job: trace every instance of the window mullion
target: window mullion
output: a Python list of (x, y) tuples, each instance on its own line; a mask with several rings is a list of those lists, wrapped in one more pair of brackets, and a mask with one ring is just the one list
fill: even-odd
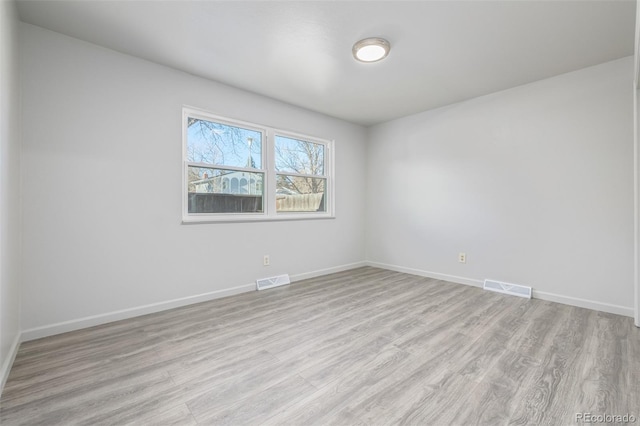
[(202, 168), (224, 170), (230, 170), (242, 172), (255, 173), (266, 173), (268, 169), (248, 168), (238, 167), (215, 164), (203, 163), (186, 161), (186, 165), (188, 166)]
[(328, 177), (324, 175), (303, 174), (291, 172), (284, 172), (276, 171), (277, 176), (278, 175), (282, 175), (299, 177), (304, 178), (310, 178), (325, 179)]
[(269, 216), (276, 216), (276, 183), (275, 160), (275, 135), (273, 129), (268, 129), (266, 136), (266, 147), (265, 151), (266, 157), (266, 166), (267, 174), (266, 172), (267, 185), (265, 197), (266, 209), (266, 214)]

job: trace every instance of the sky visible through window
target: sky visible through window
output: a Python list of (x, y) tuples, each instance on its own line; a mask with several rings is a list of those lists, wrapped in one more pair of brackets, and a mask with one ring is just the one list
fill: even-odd
[[(187, 161), (213, 165), (262, 169), (262, 134), (258, 131), (189, 117), (189, 123), (187, 133)], [(278, 173), (293, 173), (320, 176), (324, 175), (324, 145), (295, 139), (278, 135), (275, 139), (275, 168)]]
[(276, 136), (275, 141), (276, 165), (276, 171), (284, 173), (295, 173), (313, 175), (324, 175), (324, 145), (294, 139), (282, 136)]
[(187, 132), (187, 160), (191, 162), (238, 167), (262, 169), (262, 134), (257, 131), (204, 120), (189, 118), (189, 124)]

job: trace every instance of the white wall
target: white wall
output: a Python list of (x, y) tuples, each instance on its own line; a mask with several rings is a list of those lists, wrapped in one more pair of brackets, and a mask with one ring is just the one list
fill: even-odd
[[(640, 254), (640, 159), (639, 125), (640, 121), (640, 108), (638, 104), (640, 98), (640, 94), (638, 76), (638, 60), (639, 56), (636, 48), (636, 67), (634, 79), (634, 294), (634, 312), (635, 310), (634, 320), (636, 326), (640, 327)], [(638, 39), (636, 36), (636, 47), (638, 44)], [(640, 7), (638, 11), (640, 15)]]
[[(368, 218), (367, 237), (368, 259), (374, 263), (471, 284), (480, 284), (482, 279), (489, 278), (532, 286), (538, 297), (625, 314), (633, 316), (633, 93), (632, 89), (633, 59), (629, 57), (457, 104), (371, 127), (368, 155)], [(466, 252), (467, 264), (457, 263), (458, 252)]]
[(19, 344), (20, 328), (19, 307), (20, 303), (19, 280), (20, 227), (19, 176), (20, 158), (19, 101), (18, 42), (17, 34), (18, 28), (17, 14), (14, 1), (0, 0), (0, 7), (0, 393), (4, 385)]
[[(204, 294), (208, 297), (249, 289), (257, 278), (285, 273), (297, 275), (352, 265), (364, 261), (364, 199), (363, 182), (366, 132), (364, 128), (177, 71), (26, 24), (21, 24), (23, 99), (23, 329), (27, 339), (145, 312), (144, 306), (161, 303), (148, 309), (154, 310), (173, 306), (162, 303)], [(184, 104), (205, 109), (216, 114), (335, 140), (337, 180), (336, 219), (311, 221), (181, 225), (181, 109)], [(271, 267), (262, 267), (263, 254), (271, 255)], [(201, 300), (197, 297), (175, 303)]]
[(634, 223), (635, 227), (634, 232), (634, 281), (635, 295), (634, 299), (635, 305), (635, 325), (640, 328), (640, 224), (640, 163), (639, 134), (640, 109), (638, 105), (640, 97), (639, 89), (640, 85), (640, 0), (636, 0), (636, 26), (635, 30), (634, 67), (633, 85), (634, 87), (634, 186)]

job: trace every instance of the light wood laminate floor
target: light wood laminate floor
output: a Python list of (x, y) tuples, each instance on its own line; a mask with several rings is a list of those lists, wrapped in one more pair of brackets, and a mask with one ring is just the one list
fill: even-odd
[(564, 425), (576, 424), (576, 413), (632, 415), (640, 425), (640, 335), (631, 318), (537, 300), (529, 300), (487, 292), (480, 289), (369, 267), (364, 267), (261, 292), (253, 292), (37, 340), (22, 343), (0, 402), (1, 425), (212, 425), (225, 424), (360, 425), (537, 424)]

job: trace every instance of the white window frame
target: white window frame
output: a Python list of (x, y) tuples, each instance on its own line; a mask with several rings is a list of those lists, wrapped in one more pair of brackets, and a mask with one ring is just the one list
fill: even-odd
[[(335, 218), (335, 198), (334, 141), (248, 122), (242, 121), (221, 116), (196, 108), (184, 106), (182, 116), (182, 224), (197, 223), (276, 221), (316, 219), (330, 219)], [(324, 145), (324, 175), (299, 175), (305, 177), (313, 177), (326, 179), (324, 196), (325, 212), (276, 212), (276, 174), (298, 175), (294, 173), (282, 172), (278, 173), (275, 169), (275, 139), (276, 135), (313, 143)], [(263, 187), (263, 212), (257, 213), (252, 212), (238, 213), (188, 213), (188, 170), (189, 166), (250, 172), (264, 174)], [(260, 132), (262, 136), (261, 158), (262, 162), (260, 169), (256, 169), (191, 162), (187, 158), (187, 134), (189, 117), (210, 121)]]

